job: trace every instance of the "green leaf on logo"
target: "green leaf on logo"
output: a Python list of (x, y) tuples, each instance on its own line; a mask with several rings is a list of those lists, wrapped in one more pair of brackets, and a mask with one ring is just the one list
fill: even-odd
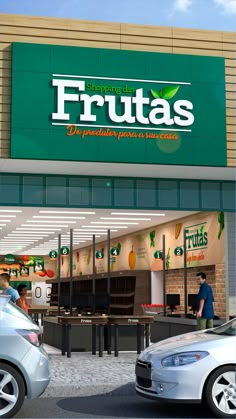
[(160, 94), (162, 98), (167, 100), (171, 99), (175, 96), (178, 91), (180, 86), (170, 86), (172, 87), (167, 87), (163, 88), (160, 92)]
[(161, 97), (159, 91), (155, 90), (151, 90), (151, 92), (154, 98), (160, 98)]
[(204, 229), (205, 226), (203, 224), (200, 229), (200, 232), (203, 233)]

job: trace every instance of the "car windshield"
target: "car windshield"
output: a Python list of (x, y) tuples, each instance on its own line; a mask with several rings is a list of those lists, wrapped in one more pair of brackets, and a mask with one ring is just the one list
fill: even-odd
[(212, 334), (222, 335), (231, 336), (236, 336), (236, 318), (234, 318), (234, 319), (218, 327), (211, 330), (206, 331), (205, 333)]

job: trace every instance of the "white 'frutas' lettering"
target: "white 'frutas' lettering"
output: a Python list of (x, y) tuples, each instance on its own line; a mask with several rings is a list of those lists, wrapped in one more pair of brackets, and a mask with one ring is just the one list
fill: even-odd
[[(136, 90), (134, 96), (123, 96), (105, 95), (105, 96), (97, 94), (93, 95), (73, 93), (66, 93), (65, 88), (74, 88), (81, 92), (85, 91), (85, 81), (81, 80), (70, 80), (52, 79), (52, 86), (57, 87), (57, 111), (52, 114), (52, 120), (70, 121), (70, 114), (65, 112), (65, 108), (66, 102), (81, 102), (83, 110), (78, 116), (80, 121), (87, 122), (97, 122), (98, 112), (96, 112), (96, 107), (104, 108), (111, 122), (119, 124), (120, 123), (135, 124), (136, 122), (145, 125), (151, 125), (158, 126), (163, 125), (170, 126), (175, 124), (182, 127), (191, 126), (194, 122), (194, 116), (192, 112), (193, 108), (193, 104), (187, 100), (178, 100), (173, 105), (175, 116), (171, 116), (171, 108), (170, 104), (166, 99), (160, 98), (151, 100), (150, 98), (144, 96), (142, 88)], [(116, 110), (119, 109), (120, 116)]]

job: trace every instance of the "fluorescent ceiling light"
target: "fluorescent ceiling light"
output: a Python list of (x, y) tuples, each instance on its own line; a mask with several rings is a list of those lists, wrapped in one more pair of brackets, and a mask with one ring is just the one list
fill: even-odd
[(132, 216), (164, 216), (167, 214), (161, 213), (136, 213), (120, 212), (114, 212), (110, 213), (113, 215)]
[(12, 240), (8, 241), (3, 241), (5, 240), (1, 241), (1, 244), (4, 245), (4, 244), (7, 245), (17, 245), (15, 244), (21, 245), (19, 244), (23, 245), (32, 244), (35, 242), (33, 241), (14, 241), (16, 240), (10, 241)]
[(29, 235), (36, 236), (40, 235), (38, 236), (43, 236), (47, 237), (50, 233), (43, 233), (40, 231), (36, 232), (30, 231), (23, 231), (25, 232), (14, 230), (16, 231), (12, 231), (12, 232), (8, 234), (13, 234), (20, 235), (24, 234)]
[[(30, 239), (41, 240), (46, 238), (43, 236), (36, 236), (38, 237), (32, 236), (25, 236), (25, 238)], [(9, 235), (8, 238), (16, 239), (20, 239), (20, 236), (13, 235)]]
[(16, 218), (16, 215), (12, 215), (4, 214), (6, 215), (0, 214), (1, 219), (3, 217), (12, 218)]
[(116, 220), (131, 221), (151, 221), (151, 218), (126, 218), (110, 217), (100, 217), (101, 220)]
[[(76, 240), (80, 238), (88, 239), (92, 239), (92, 236), (88, 236), (87, 235), (83, 236), (78, 236), (74, 237), (74, 240)], [(95, 237), (99, 237), (101, 236), (97, 236)], [(70, 242), (69, 240), (68, 242)]]
[(55, 224), (59, 223), (62, 224), (60, 223), (71, 224), (76, 224), (76, 221), (64, 220), (48, 220), (42, 219), (44, 220), (27, 220), (27, 223), (51, 223)]
[[(109, 222), (110, 225), (114, 225), (119, 227), (120, 229), (120, 225), (137, 225), (140, 223), (132, 222)], [(91, 222), (91, 224), (108, 224), (107, 222), (93, 221), (95, 222)]]
[(51, 214), (81, 214), (90, 215), (94, 215), (97, 213), (95, 212), (79, 211), (47, 211), (41, 210), (43, 211), (39, 211), (40, 213)]
[(75, 219), (82, 220), (87, 218), (85, 217), (77, 217), (71, 216), (73, 217), (61, 216), (33, 216), (33, 218), (42, 219), (62, 219), (71, 220)]
[(1, 227), (2, 225), (2, 227), (7, 225), (5, 224), (0, 224)]
[[(78, 232), (73, 232), (73, 236), (82, 235), (86, 235), (93, 236), (93, 233), (88, 231), (83, 231), (85, 230)], [(103, 233), (103, 232), (96, 231), (95, 233), (94, 231), (94, 234), (107, 235), (107, 233)], [(67, 233), (67, 236), (71, 234), (69, 233)]]
[(36, 241), (36, 240), (29, 238), (22, 238), (8, 237), (3, 238), (5, 239), (1, 239), (1, 242), (8, 240), (6, 241), (16, 241), (14, 242), (21, 241), (19, 242), (28, 241)]
[(7, 222), (11, 222), (13, 220), (8, 220), (4, 219), (4, 220), (1, 219), (0, 221), (6, 223)]
[[(98, 232), (105, 233), (107, 234), (107, 230), (105, 229), (101, 229), (96, 227), (92, 228), (91, 229), (92, 226), (89, 227), (91, 228), (82, 229), (74, 229), (74, 232), (92, 232), (90, 233), (96, 232), (94, 233)], [(113, 232), (117, 232), (118, 230), (116, 229), (110, 230)]]
[(45, 231), (46, 229), (46, 228), (30, 227), (17, 227), (16, 230), (29, 231), (35, 231), (36, 233), (40, 231), (44, 231), (46, 232), (44, 233), (49, 233), (54, 234), (56, 230), (57, 231), (61, 231), (61, 228), (55, 228), (51, 227), (47, 228), (47, 231)]
[(4, 209), (0, 210), (0, 212), (15, 213), (20, 213), (23, 211), (21, 210), (11, 210), (5, 209), (3, 210)]
[[(125, 226), (122, 226), (118, 225), (120, 226), (116, 226), (112, 225), (114, 226), (110, 226), (104, 225), (106, 226), (102, 226), (103, 228), (110, 229), (116, 227), (119, 229), (126, 229), (129, 227)], [(91, 228), (94, 226), (89, 225), (91, 226), (87, 226), (88, 225), (84, 226), (81, 227), (85, 228)]]
[(36, 228), (38, 227), (46, 229), (44, 228), (69, 228), (69, 225), (65, 224), (32, 224), (34, 225), (30, 224), (21, 224), (22, 227), (26, 227), (27, 228), (31, 227)]

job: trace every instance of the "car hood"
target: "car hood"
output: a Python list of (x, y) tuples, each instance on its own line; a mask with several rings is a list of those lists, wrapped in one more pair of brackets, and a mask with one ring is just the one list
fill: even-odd
[(170, 354), (182, 351), (201, 350), (207, 350), (216, 345), (215, 341), (220, 347), (220, 343), (226, 340), (226, 336), (222, 335), (212, 334), (200, 331), (201, 332), (193, 332), (173, 337), (157, 343), (153, 344), (146, 349), (142, 352), (139, 359), (149, 360), (155, 356), (166, 354)]

